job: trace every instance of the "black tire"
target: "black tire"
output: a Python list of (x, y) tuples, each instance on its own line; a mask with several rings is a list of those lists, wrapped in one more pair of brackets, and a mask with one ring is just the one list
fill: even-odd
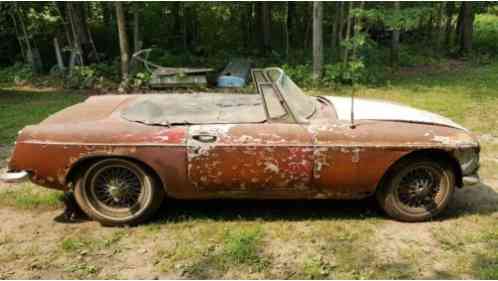
[(117, 158), (109, 158), (97, 162), (90, 166), (78, 179), (76, 183), (74, 192), (77, 203), (88, 216), (104, 225), (114, 226), (125, 225), (134, 225), (142, 223), (151, 217), (155, 213), (162, 203), (164, 196), (164, 191), (161, 185), (154, 176), (149, 173), (145, 168), (140, 165), (128, 160)]
[(450, 201), (455, 189), (455, 175), (452, 169), (448, 163), (436, 161), (425, 157), (411, 158), (413, 157), (402, 160), (395, 164), (389, 172), (386, 179), (377, 191), (376, 197), (378, 202), (387, 215), (397, 220), (409, 222), (418, 222), (428, 220), (436, 216), (444, 210)]

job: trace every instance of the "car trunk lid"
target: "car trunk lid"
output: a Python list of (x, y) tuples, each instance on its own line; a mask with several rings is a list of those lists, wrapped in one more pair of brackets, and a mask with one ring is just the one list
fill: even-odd
[(47, 125), (71, 123), (96, 121), (104, 119), (108, 117), (122, 105), (135, 98), (137, 96), (125, 95), (107, 95), (103, 96), (93, 96), (85, 100), (84, 102), (76, 104), (54, 114), (49, 117), (40, 123), (40, 125)]

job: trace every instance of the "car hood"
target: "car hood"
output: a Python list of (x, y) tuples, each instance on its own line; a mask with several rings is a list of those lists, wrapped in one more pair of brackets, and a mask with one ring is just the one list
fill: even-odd
[[(372, 100), (356, 98), (354, 100), (354, 120), (371, 120), (394, 121), (417, 123), (422, 123), (440, 125), (461, 129), (467, 131), (467, 129), (451, 120), (447, 118), (434, 113), (417, 109), (407, 106), (399, 104), (377, 100)], [(351, 120), (351, 98), (347, 97), (325, 96), (325, 98), (333, 104), (340, 120)]]

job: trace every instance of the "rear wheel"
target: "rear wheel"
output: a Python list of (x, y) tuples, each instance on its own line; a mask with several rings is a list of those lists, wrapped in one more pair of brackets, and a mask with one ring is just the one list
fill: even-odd
[(437, 215), (446, 208), (454, 192), (455, 184), (455, 176), (453, 171), (448, 164), (441, 162), (436, 162), (428, 158), (411, 158), (397, 163), (390, 172), (389, 177), (380, 188), (377, 193), (377, 199), (380, 205), (388, 215), (398, 220), (405, 221), (425, 221)]
[(160, 184), (156, 181), (155, 177), (146, 171), (142, 166), (127, 160), (116, 158), (112, 158), (99, 161), (92, 165), (78, 180), (75, 189), (75, 197), (82, 210), (90, 217), (106, 225), (131, 225), (143, 222), (152, 216), (160, 206), (164, 196), (164, 192)]

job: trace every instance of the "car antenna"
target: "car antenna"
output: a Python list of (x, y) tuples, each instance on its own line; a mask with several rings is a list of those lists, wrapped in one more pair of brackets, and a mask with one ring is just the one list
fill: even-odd
[(355, 86), (354, 81), (352, 84), (351, 101), (351, 123), (350, 128), (353, 129), (357, 126), (355, 124), (354, 113), (354, 105), (355, 89), (356, 91)]

